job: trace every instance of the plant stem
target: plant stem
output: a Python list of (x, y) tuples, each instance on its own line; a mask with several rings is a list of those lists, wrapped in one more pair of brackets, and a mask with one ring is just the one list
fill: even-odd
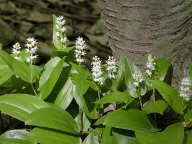
[(83, 133), (84, 127), (83, 116), (84, 118), (83, 111), (80, 110), (80, 124), (81, 122), (80, 127), (80, 132)]
[(136, 89), (137, 94), (139, 98), (140, 106), (142, 110), (143, 107), (141, 95), (140, 89)]
[(36, 96), (38, 96), (38, 95), (33, 85), (32, 74), (32, 60), (30, 63), (30, 72), (31, 82), (31, 86), (33, 91)]

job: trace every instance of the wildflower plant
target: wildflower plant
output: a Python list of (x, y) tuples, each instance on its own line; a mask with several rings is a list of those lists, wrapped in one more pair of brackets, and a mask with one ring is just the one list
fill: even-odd
[(38, 57), (36, 53), (38, 48), (37, 45), (37, 41), (32, 37), (29, 38), (28, 37), (25, 45), (26, 47), (26, 51), (28, 55), (28, 56), (26, 60), (28, 63), (33, 63), (36, 58), (37, 60), (37, 56)]
[(75, 54), (76, 62), (79, 64), (81, 64), (85, 62), (85, 58), (87, 46), (85, 42), (82, 37), (78, 37), (76, 41), (75, 46), (76, 50), (75, 48)]
[(184, 98), (184, 100), (189, 101), (191, 99), (192, 93), (192, 82), (189, 77), (185, 77), (181, 80), (180, 89), (180, 96)]
[[(41, 66), (35, 65), (38, 47), (37, 42), (34, 38), (27, 38), (25, 48), (20, 48), (19, 44), (14, 45), (11, 55), (0, 49), (0, 89), (2, 90), (0, 100), (0, 111), (9, 115), (25, 123), (27, 127), (20, 129), (7, 131), (0, 136), (0, 143), (29, 144), (109, 144), (122, 144), (126, 143), (137, 144), (173, 144), (191, 144), (192, 113), (191, 102), (188, 92), (191, 80), (184, 78), (181, 84), (181, 93), (166, 82), (167, 73), (171, 66), (170, 62), (164, 59), (149, 56), (146, 66), (148, 71), (144, 73), (132, 62), (126, 57), (116, 60), (110, 56), (105, 65), (98, 56), (93, 56), (91, 68), (83, 64), (86, 52), (86, 45), (83, 39), (79, 37), (74, 45), (69, 47), (67, 38), (63, 40), (62, 38), (66, 37), (66, 30), (64, 17), (60, 17), (53, 16), (53, 37), (54, 51), (49, 61)], [(192, 80), (192, 64), (189, 73)], [(149, 96), (153, 93), (154, 99)], [(22, 53), (26, 54), (24, 60)], [(145, 92), (141, 91), (145, 88)]]
[(106, 62), (108, 75), (109, 79), (115, 79), (116, 78), (117, 70), (118, 70), (117, 65), (116, 58), (115, 60), (113, 56), (109, 56), (107, 61)]
[(21, 47), (19, 43), (18, 42), (13, 45), (12, 54), (13, 54), (15, 59), (20, 59), (19, 54), (20, 56), (21, 51)]
[(93, 80), (98, 83), (98, 84), (103, 85), (104, 80), (103, 75), (102, 69), (101, 62), (100, 58), (98, 56), (94, 56), (91, 64), (92, 66), (92, 72)]

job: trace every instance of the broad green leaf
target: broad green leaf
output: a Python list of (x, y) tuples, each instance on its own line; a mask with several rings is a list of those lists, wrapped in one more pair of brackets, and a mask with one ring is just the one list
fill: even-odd
[(97, 117), (96, 106), (94, 103), (96, 99), (93, 92), (88, 94), (87, 93), (87, 98), (85, 94), (87, 92), (89, 88), (89, 84), (88, 79), (87, 81), (81, 73), (81, 75), (79, 74), (73, 74), (75, 73), (71, 74), (71, 76), (72, 82), (74, 86), (74, 92), (75, 90), (74, 97), (75, 100), (79, 106), (87, 116), (93, 119), (95, 119)]
[(182, 97), (180, 97), (180, 96), (176, 89), (173, 88), (164, 82), (159, 80), (150, 80), (150, 84), (151, 83), (153, 88), (157, 89), (158, 91), (161, 95), (172, 108), (174, 111), (180, 114), (183, 114), (184, 105)]
[(11, 78), (13, 74), (12, 70), (10, 69), (6, 63), (4, 63), (0, 58), (0, 85), (1, 85)]
[[(121, 81), (125, 82), (125, 84), (128, 90), (130, 95), (135, 98), (139, 97), (138, 96), (138, 94), (137, 94), (135, 86), (133, 84), (133, 74), (136, 72), (140, 72), (140, 71), (135, 64), (126, 57), (122, 57), (124, 58), (120, 59), (119, 64), (119, 70), (117, 76), (117, 80), (119, 84), (119, 85), (123, 82)], [(118, 87), (118, 84), (117, 85)]]
[(98, 139), (97, 137), (92, 134), (89, 134), (85, 139), (82, 144), (99, 144)]
[(43, 108), (49, 106), (46, 103), (37, 97), (31, 95), (23, 94), (8, 94), (6, 95), (0, 96), (0, 109), (3, 113), (4, 112), (9, 115), (22, 121), (24, 121), (28, 118), (29, 114), (38, 109)]
[(21, 61), (15, 59), (10, 55), (4, 51), (0, 50), (0, 56), (2, 59), (9, 67), (15, 74), (16, 75), (18, 76), (23, 80), (30, 83), (33, 83), (35, 79), (39, 74), (41, 72), (41, 68), (37, 66), (30, 66)]
[(161, 58), (155, 60), (157, 68), (158, 73), (158, 77), (160, 80), (164, 80), (169, 69), (171, 65), (171, 64), (168, 60)]
[(74, 120), (70, 114), (66, 111), (59, 107), (46, 107), (48, 108), (43, 108), (35, 111), (31, 113), (26, 121), (26, 124), (29, 125), (33, 125), (41, 127), (49, 128), (66, 132), (75, 134), (79, 131), (77, 123)]
[(131, 130), (136, 131), (150, 131), (152, 132), (158, 130), (153, 127), (153, 126), (150, 122), (146, 114), (142, 111), (134, 109), (131, 109), (127, 110), (117, 110), (107, 114), (104, 119), (103, 122), (103, 124), (107, 126), (112, 127), (118, 128)]
[(192, 144), (192, 130), (189, 130), (185, 132), (185, 139), (183, 144)]
[(136, 132), (136, 137), (138, 140), (140, 144), (183, 144), (184, 134), (184, 128), (182, 124), (180, 123), (175, 123), (177, 124), (173, 124), (169, 126), (162, 132), (155, 132), (151, 133), (143, 132)]
[(70, 77), (69, 79), (68, 77), (68, 79), (63, 87), (60, 91), (56, 98), (55, 103), (57, 105), (64, 109), (65, 109), (69, 106), (73, 99), (75, 94), (75, 90), (73, 89), (75, 89), (73, 84)]
[(25, 130), (11, 130), (9, 131), (8, 131), (4, 133), (0, 136), (0, 144), (34, 144), (36, 143), (27, 136), (29, 132)]
[(51, 92), (55, 85), (62, 71), (63, 67), (64, 61), (58, 57), (56, 57), (52, 59), (45, 65), (45, 69), (40, 78), (39, 85), (40, 97), (43, 99), (47, 98)]
[(37, 143), (33, 143), (25, 140), (20, 139), (8, 138), (2, 138), (0, 135), (0, 144), (35, 144)]
[(119, 134), (119, 133), (114, 132), (112, 133), (114, 138), (113, 137), (115, 144), (139, 144), (136, 139), (135, 137), (132, 137)]
[(124, 103), (128, 104), (132, 102), (133, 100), (133, 98), (129, 95), (127, 91), (123, 92), (120, 92), (116, 91), (118, 92), (113, 92), (109, 94), (104, 96), (99, 100), (95, 103), (97, 103), (101, 104), (112, 103)]
[(126, 57), (122, 57), (124, 58), (120, 59), (119, 64), (119, 68), (118, 77), (117, 75), (118, 79), (124, 79), (127, 83), (131, 78), (132, 80), (132, 75), (135, 71), (136, 70), (136, 66)]
[(102, 143), (100, 144), (138, 144), (136, 140), (136, 138), (123, 135), (112, 131), (110, 127), (106, 127), (104, 130), (104, 132), (102, 136)]
[(113, 139), (113, 136), (111, 134), (111, 127), (105, 127), (105, 128), (103, 132), (101, 144), (114, 144), (113, 141), (114, 143)]
[(143, 106), (143, 112), (144, 110), (147, 114), (154, 113), (158, 113), (163, 115), (164, 111), (167, 109), (168, 105), (167, 103), (166, 103), (162, 100), (152, 101), (154, 100), (150, 100), (146, 102)]
[(192, 123), (192, 109), (188, 109), (184, 116), (186, 122), (187, 121), (191, 121)]
[(46, 129), (38, 128), (34, 128), (29, 134), (30, 138), (31, 137), (38, 142), (42, 144), (78, 144), (82, 143), (80, 141), (80, 137), (76, 136), (69, 135), (64, 133), (59, 132)]

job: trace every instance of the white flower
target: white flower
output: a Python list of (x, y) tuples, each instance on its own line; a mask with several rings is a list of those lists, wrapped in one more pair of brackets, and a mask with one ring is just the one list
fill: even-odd
[(66, 30), (67, 30), (65, 26), (66, 22), (65, 18), (62, 16), (58, 16), (56, 19), (56, 28), (57, 30), (56, 35), (59, 40), (64, 44), (68, 41), (67, 37), (66, 36)]
[(26, 47), (27, 49), (26, 50), (29, 55), (28, 59), (27, 57), (27, 62), (32, 63), (34, 59), (35, 59), (39, 56), (36, 55), (37, 48), (38, 49), (37, 45), (37, 41), (32, 37), (31, 38), (27, 38)]
[(85, 61), (84, 56), (86, 55), (86, 51), (85, 51), (87, 47), (85, 42), (82, 37), (78, 37), (75, 44), (75, 49), (76, 47), (75, 51), (75, 55), (77, 63), (81, 64), (82, 63)]
[(19, 43), (17, 43), (13, 45), (12, 54), (13, 54), (15, 59), (20, 59), (19, 55), (21, 51), (21, 47)]
[(92, 65), (92, 70), (93, 80), (101, 85), (102, 85), (104, 81), (103, 74), (101, 66), (101, 61), (99, 57), (98, 56), (94, 56), (93, 58)]
[(108, 76), (110, 79), (114, 79), (116, 76), (117, 68), (116, 59), (115, 59), (111, 56), (109, 56), (108, 60), (106, 62), (107, 66)]
[(137, 88), (144, 80), (144, 79), (141, 72), (140, 71), (136, 71), (133, 75), (134, 82), (133, 83)]
[(185, 77), (181, 80), (180, 89), (180, 96), (182, 97), (187, 101), (189, 101), (191, 97), (192, 92), (191, 85), (192, 87), (192, 83), (189, 77)]
[(146, 73), (150, 78), (152, 76), (153, 72), (155, 69), (156, 68), (155, 57), (154, 57), (151, 55), (149, 55), (148, 58), (148, 63), (147, 61), (146, 66), (147, 70), (146, 68)]

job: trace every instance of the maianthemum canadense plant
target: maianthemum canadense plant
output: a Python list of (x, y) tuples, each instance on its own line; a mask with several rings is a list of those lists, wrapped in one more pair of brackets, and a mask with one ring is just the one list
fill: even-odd
[(192, 144), (192, 103), (190, 98), (191, 90), (192, 66), (190, 66), (189, 77), (186, 77), (182, 80), (179, 92), (166, 83), (170, 70), (171, 66), (170, 62), (164, 59), (158, 59), (149, 55), (145, 73), (141, 72), (134, 64), (125, 57), (117, 61), (111, 56), (104, 64), (99, 57), (95, 56), (92, 61), (90, 70), (84, 65), (87, 47), (85, 42), (80, 36), (73, 47), (69, 47), (69, 42), (66, 36), (65, 18), (61, 16), (59, 17), (53, 16), (53, 35), (54, 51), (50, 60), (43, 66), (38, 66), (34, 64), (38, 57), (36, 53), (38, 49), (38, 42), (33, 38), (28, 38), (24, 48), (21, 47), (19, 43), (14, 44), (11, 55), (0, 49), (0, 85), (4, 93), (10, 93), (0, 96), (0, 108), (1, 112), (5, 113), (25, 123), (29, 128), (23, 129), (11, 130), (4, 133), (0, 136), (0, 144), (99, 144)]

